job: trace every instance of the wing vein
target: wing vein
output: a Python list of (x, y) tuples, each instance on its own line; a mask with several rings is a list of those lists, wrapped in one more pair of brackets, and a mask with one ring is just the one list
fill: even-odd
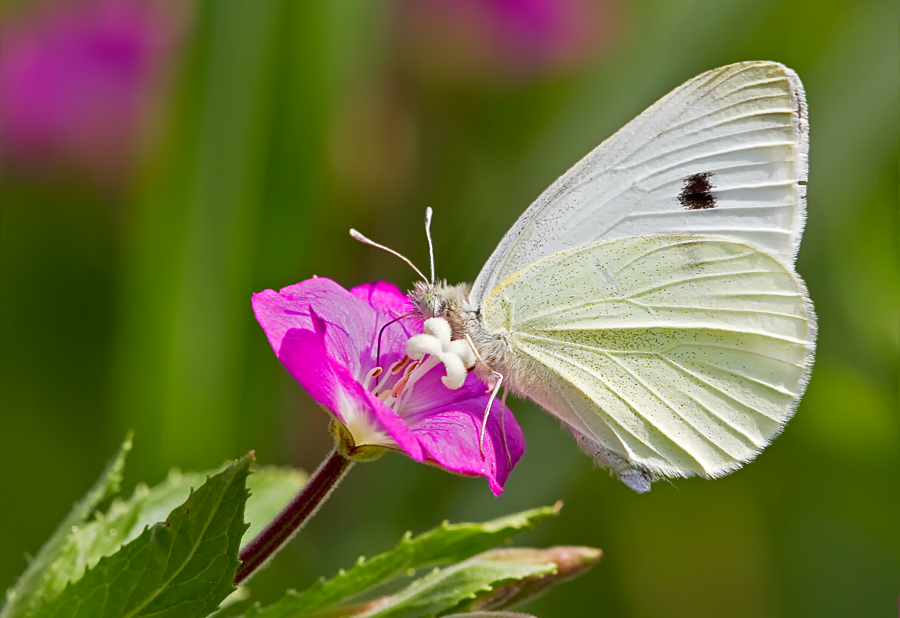
[(707, 367), (748, 380), (760, 386), (782, 395), (786, 395), (792, 398), (796, 396), (793, 392), (781, 387), (767, 383), (750, 375), (746, 375), (735, 370), (713, 364), (706, 361), (699, 360), (698, 363)]
[[(605, 355), (636, 381), (640, 384), (684, 423), (689, 426), (705, 441), (728, 458), (734, 460), (735, 458), (712, 440), (690, 421), (677, 411), (673, 405), (655, 389), (653, 388), (638, 375), (612, 354), (606, 353)], [(639, 416), (655, 427), (683, 450), (706, 471), (707, 466), (695, 455), (688, 450), (688, 446), (682, 445), (679, 440), (669, 434), (647, 416), (636, 410)]]
[(663, 135), (672, 131), (695, 123), (699, 120), (724, 111), (750, 103), (771, 99), (778, 99), (789, 98), (787, 91), (775, 94), (767, 94), (738, 100), (705, 113), (671, 125), (658, 135)]
[(746, 275), (777, 274), (782, 275), (787, 273), (782, 271), (762, 270), (746, 270), (724, 273), (713, 273), (686, 277), (663, 283), (633, 292), (626, 297), (631, 298), (676, 285), (710, 279), (716, 279)]
[[(710, 137), (705, 139), (688, 143), (680, 142), (678, 147), (666, 149), (651, 157), (635, 161), (630, 165), (621, 165), (626, 161), (631, 162), (639, 151), (636, 151), (621, 159), (617, 168), (626, 170), (645, 165), (673, 154), (695, 149), (700, 146), (706, 145), (722, 141), (728, 141), (739, 136), (744, 137), (751, 134), (773, 132), (773, 127), (755, 127), (749, 129)], [(743, 151), (761, 148), (767, 148), (785, 146), (792, 146), (796, 143), (788, 139), (777, 141), (765, 142), (751, 146), (743, 146), (732, 151)], [(658, 148), (658, 144), (653, 144)]]
[[(635, 178), (635, 184), (643, 183), (650, 179), (684, 167), (686, 163), (692, 163), (706, 159), (713, 159), (720, 156), (740, 152), (742, 153), (757, 147), (745, 147), (728, 150), (718, 151), (711, 153), (703, 153), (695, 157), (683, 159), (669, 166), (655, 170), (640, 177)], [(756, 161), (750, 163), (742, 162), (731, 165), (718, 164), (714, 167), (704, 168), (704, 170), (718, 175), (725, 171), (732, 172), (736, 170), (769, 167), (786, 161)], [(652, 192), (663, 186), (676, 182), (683, 182), (684, 178), (680, 174), (673, 180), (664, 182), (644, 190), (648, 192)]]
[(694, 372), (681, 365), (670, 358), (664, 356), (663, 359), (678, 369), (700, 381), (729, 399), (743, 407), (769, 420), (778, 423), (783, 422), (766, 414), (762, 411), (741, 401), (725, 390)]
[[(738, 123), (742, 120), (759, 118), (767, 116), (785, 115), (793, 116), (795, 111), (792, 107), (785, 108), (773, 108), (729, 115), (718, 121), (700, 126), (693, 130), (678, 136), (680, 139), (686, 137), (693, 136), (712, 129), (733, 123)], [(665, 134), (686, 126), (700, 124), (701, 120), (712, 117), (726, 109), (744, 104), (750, 100), (736, 102), (728, 107), (717, 108), (691, 118), (683, 122), (668, 127), (657, 135), (657, 139)], [(775, 95), (781, 98), (787, 98), (788, 94)], [(786, 128), (790, 125), (786, 124), (782, 127)]]
[(728, 313), (740, 314), (763, 315), (788, 318), (805, 322), (807, 321), (806, 317), (794, 314), (762, 310), (716, 307), (695, 306), (673, 305), (650, 303), (644, 303), (640, 301), (628, 299), (632, 302), (640, 306), (650, 309), (680, 309), (688, 311), (710, 311)]
[[(543, 350), (543, 352), (563, 363), (580, 370), (594, 377), (599, 381), (618, 399), (636, 415), (658, 430), (662, 435), (678, 449), (682, 451), (693, 460), (695, 458), (680, 445), (676, 443), (664, 432), (653, 423), (640, 414), (636, 405), (621, 393), (605, 378), (576, 363), (571, 359), (555, 353), (551, 350)], [(624, 425), (620, 421), (604, 410), (608, 418), (622, 431), (630, 435), (664, 460), (670, 460), (648, 441)], [(603, 409), (587, 392), (563, 373), (558, 374), (573, 387), (580, 391), (597, 406)], [(537, 361), (542, 362), (527, 350), (520, 348)]]

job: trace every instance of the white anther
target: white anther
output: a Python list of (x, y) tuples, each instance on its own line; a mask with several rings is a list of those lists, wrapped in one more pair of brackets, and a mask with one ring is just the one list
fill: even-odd
[(446, 350), (450, 342), (452, 331), (448, 321), (442, 318), (429, 318), (424, 323), (423, 328), (424, 332), (437, 338), (440, 342), (442, 349)]
[(440, 340), (436, 337), (429, 334), (417, 334), (410, 338), (406, 344), (406, 355), (415, 360), (421, 360), (427, 355), (440, 355), (443, 351)]
[[(430, 356), (435, 364), (439, 360), (445, 366), (446, 374), (441, 380), (448, 389), (455, 390), (461, 387), (466, 379), (467, 369), (475, 365), (475, 355), (469, 343), (464, 340), (451, 341), (452, 330), (447, 320), (440, 318), (431, 318), (425, 321), (423, 329), (425, 333), (412, 336), (406, 343), (406, 354), (412, 359), (421, 361), (426, 356)], [(410, 380), (410, 387), (416, 381)]]
[(463, 362), (458, 355), (451, 353), (444, 353), (440, 355), (440, 361), (444, 364), (446, 371), (446, 376), (442, 377), (442, 381), (448, 389), (455, 390), (461, 387), (466, 380), (467, 372)]
[(453, 353), (459, 357), (467, 369), (471, 368), (476, 364), (476, 359), (473, 350), (466, 340), (451, 340), (445, 350), (445, 352)]

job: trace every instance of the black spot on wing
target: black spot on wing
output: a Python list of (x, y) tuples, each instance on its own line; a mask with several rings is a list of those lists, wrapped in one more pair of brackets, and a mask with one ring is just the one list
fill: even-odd
[(708, 209), (714, 208), (716, 205), (715, 197), (711, 194), (714, 187), (710, 182), (713, 176), (712, 172), (705, 172), (692, 175), (684, 179), (684, 185), (678, 199), (679, 203), (687, 210)]

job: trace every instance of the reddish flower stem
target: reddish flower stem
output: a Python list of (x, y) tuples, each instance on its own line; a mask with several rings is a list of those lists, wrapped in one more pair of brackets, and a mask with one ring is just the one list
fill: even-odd
[(336, 486), (345, 473), (353, 466), (353, 461), (344, 456), (336, 449), (311, 476), (296, 497), (249, 543), (241, 550), (239, 558), (241, 562), (235, 574), (234, 584), (239, 585), (259, 569), (280, 550), (316, 511)]

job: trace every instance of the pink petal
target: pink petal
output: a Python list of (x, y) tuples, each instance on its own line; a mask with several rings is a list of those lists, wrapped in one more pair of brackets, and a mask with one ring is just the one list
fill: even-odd
[[(483, 412), (487, 401), (469, 400), (462, 405), (432, 412), (425, 421), (414, 426), (413, 430), (428, 457), (446, 469), (465, 474), (483, 475), (488, 479), (490, 487), (495, 495), (499, 495), (511, 471), (524, 452), (524, 440), (520, 429), (510, 411), (495, 401), (489, 418), (483, 446), (483, 457), (479, 447), (479, 437)], [(505, 447), (500, 420), (501, 408), (504, 415)]]
[[(312, 329), (313, 325), (310, 315), (310, 307), (314, 307), (316, 313), (327, 325), (326, 347), (330, 354), (361, 380), (369, 368), (362, 367), (361, 360), (370, 356), (369, 350), (375, 337), (375, 328), (378, 316), (375, 310), (333, 281), (323, 278), (316, 278), (283, 288), (278, 292), (267, 290), (253, 295), (252, 302), (257, 319), (263, 328), (275, 352), (279, 354), (282, 339), (287, 331), (293, 328)], [(400, 342), (386, 337), (381, 349), (399, 354)]]
[(341, 416), (340, 409), (346, 405), (345, 400), (349, 399), (352, 403), (360, 407), (368, 406), (368, 400), (353, 389), (347, 389), (338, 371), (342, 367), (329, 358), (324, 342), (324, 336), (309, 330), (291, 329), (281, 340), (278, 358), (282, 363), (314, 400), (331, 410), (343, 423), (346, 419)]
[(414, 308), (406, 296), (395, 285), (385, 282), (371, 282), (351, 289), (350, 293), (367, 303), (378, 311), (395, 313), (395, 317), (409, 312)]
[(325, 333), (316, 333), (308, 330), (292, 329), (283, 337), (278, 358), (314, 400), (331, 410), (340, 421), (347, 426), (349, 407), (357, 414), (366, 417), (369, 423), (384, 430), (402, 450), (417, 461), (423, 461), (425, 456), (414, 433), (403, 420), (377, 398), (367, 391), (362, 386), (349, 371), (327, 353), (324, 342)]
[[(316, 278), (285, 287), (279, 291), (267, 290), (253, 295), (254, 312), (277, 355), (285, 333), (292, 328), (312, 329), (310, 307), (314, 307), (316, 314), (328, 325), (327, 348), (332, 356), (343, 364), (360, 380), (376, 363), (386, 366), (402, 357), (405, 352), (405, 341), (422, 328), (416, 329), (416, 324), (407, 320), (394, 323), (380, 332), (382, 327), (402, 313), (371, 305), (368, 301), (384, 302), (402, 312), (407, 309), (405, 298), (396, 287), (386, 283), (376, 283), (357, 287), (352, 294), (333, 281), (325, 278)], [(381, 336), (380, 350), (378, 346), (379, 332)]]
[[(524, 439), (520, 428), (508, 408), (503, 407), (498, 399), (494, 401), (488, 421), (483, 447), (484, 458), (479, 450), (480, 428), (489, 397), (484, 385), (473, 373), (469, 374), (462, 388), (450, 391), (441, 382), (442, 368), (438, 365), (416, 384), (409, 400), (405, 402), (402, 412), (404, 419), (413, 429), (429, 456), (442, 466), (456, 472), (486, 476), (494, 493), (499, 494), (512, 468), (524, 453)], [(504, 412), (502, 429), (500, 421), (500, 409)]]

